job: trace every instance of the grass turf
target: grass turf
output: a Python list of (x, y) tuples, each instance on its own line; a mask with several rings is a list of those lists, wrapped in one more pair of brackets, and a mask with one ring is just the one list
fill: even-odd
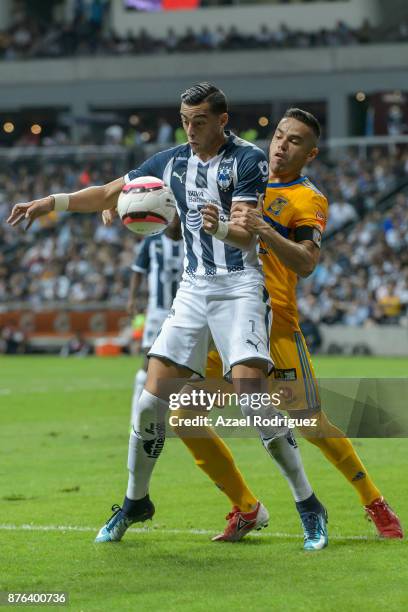
[[(0, 358), (0, 591), (70, 591), (70, 607), (75, 610), (215, 610), (331, 610), (336, 606), (347, 606), (348, 610), (401, 610), (407, 608), (408, 550), (405, 542), (377, 541), (372, 526), (365, 521), (355, 492), (314, 447), (301, 440), (302, 455), (314, 487), (329, 509), (331, 542), (327, 550), (313, 554), (302, 552), (299, 522), (286, 485), (255, 439), (228, 439), (238, 463), (255, 493), (261, 497), (273, 516), (268, 529), (235, 545), (210, 543), (210, 535), (224, 527), (223, 517), (229, 509), (228, 502), (194, 465), (180, 441), (169, 438), (153, 478), (151, 494), (157, 505), (157, 513), (149, 531), (130, 532), (121, 544), (93, 545), (94, 534), (110, 514), (110, 504), (122, 501), (126, 480), (127, 426), (135, 359), (112, 359), (4, 358)], [(407, 440), (356, 440), (357, 448), (381, 490), (400, 514), (404, 523), (408, 524), (407, 467)], [(406, 376), (408, 359), (332, 358), (314, 359), (319, 376)], [(60, 526), (81, 527), (84, 531), (37, 529)]]

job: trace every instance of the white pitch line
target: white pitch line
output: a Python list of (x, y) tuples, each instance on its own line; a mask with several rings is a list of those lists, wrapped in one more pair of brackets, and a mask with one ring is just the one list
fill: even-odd
[[(96, 534), (99, 528), (80, 526), (75, 526), (35, 525), (25, 524), (21, 525), (5, 524), (0, 524), (0, 531), (30, 531), (39, 532), (43, 531), (48, 532), (92, 532)], [(151, 528), (133, 528), (129, 529), (130, 532), (139, 533), (156, 533), (174, 535), (194, 535), (213, 536), (217, 530), (183, 529), (173, 529)], [(250, 535), (257, 537), (262, 537), (284, 539), (297, 539), (301, 538), (301, 534), (292, 534), (280, 532), (254, 532)], [(369, 541), (379, 539), (374, 536), (352, 535), (329, 535), (329, 539), (340, 540), (358, 540)]]
[(106, 383), (102, 382), (97, 384), (92, 383), (90, 384), (82, 384), (59, 386), (40, 386), (28, 388), (21, 387), (19, 388), (0, 388), (0, 395), (34, 394), (41, 394), (53, 392), (64, 393), (73, 393), (85, 391), (119, 391), (117, 390), (129, 391), (131, 387), (122, 383)]

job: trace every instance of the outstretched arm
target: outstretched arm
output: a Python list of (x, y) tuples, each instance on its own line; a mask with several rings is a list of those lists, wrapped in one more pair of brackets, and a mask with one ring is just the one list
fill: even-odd
[[(124, 184), (124, 179), (121, 177), (113, 181), (102, 186), (90, 187), (70, 194), (66, 194), (68, 206), (63, 209), (73, 212), (85, 213), (94, 212), (98, 212), (115, 207), (117, 203), (118, 196)], [(25, 229), (29, 228), (35, 219), (39, 217), (47, 214), (54, 210), (63, 210), (55, 206), (55, 197), (51, 195), (26, 203), (16, 204), (13, 208), (7, 222), (14, 227), (25, 220), (28, 221)]]

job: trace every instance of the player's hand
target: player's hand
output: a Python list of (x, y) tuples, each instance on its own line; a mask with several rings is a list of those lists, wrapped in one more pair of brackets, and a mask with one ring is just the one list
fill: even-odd
[(203, 228), (206, 233), (213, 235), (217, 232), (219, 220), (219, 210), (217, 206), (208, 202), (201, 210), (201, 213), (203, 217)]
[(104, 225), (106, 226), (110, 226), (113, 222), (114, 219), (117, 214), (116, 208), (111, 208), (113, 209), (107, 209), (102, 211), (102, 220)]
[(236, 204), (232, 209), (231, 218), (231, 222), (242, 227), (254, 235), (258, 233), (267, 226), (267, 225), (263, 218), (263, 211), (259, 208), (253, 208), (247, 205), (241, 204)]
[(48, 195), (47, 197), (29, 202), (15, 205), (12, 210), (11, 213), (6, 222), (12, 226), (15, 226), (26, 220), (28, 221), (24, 229), (27, 230), (32, 224), (34, 220), (41, 216), (49, 214), (50, 212), (54, 210), (54, 198)]

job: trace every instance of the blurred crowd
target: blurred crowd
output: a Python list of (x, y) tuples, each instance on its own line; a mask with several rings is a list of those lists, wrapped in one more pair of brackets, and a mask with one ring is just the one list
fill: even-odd
[(301, 283), (298, 302), (300, 314), (316, 323), (334, 324), (339, 323), (352, 326), (368, 326), (374, 324), (391, 324), (400, 323), (408, 327), (408, 191), (395, 195), (392, 206), (386, 213), (374, 210), (368, 213), (348, 231), (340, 231), (323, 249), (321, 260), (312, 276)]
[(101, 184), (123, 173), (123, 169), (110, 162), (84, 164), (81, 168), (81, 162), (60, 162), (51, 160), (34, 169), (30, 164), (19, 164), (0, 174), (0, 241), (2, 248), (0, 255), (0, 305), (10, 301), (23, 302), (28, 306), (35, 307), (42, 304), (69, 300), (74, 304), (88, 304), (92, 302), (108, 301), (123, 304), (127, 298), (130, 267), (134, 257), (136, 245), (134, 236), (122, 230), (119, 224), (106, 228), (95, 215), (84, 215), (80, 218), (67, 214), (58, 217), (54, 213), (37, 221), (29, 232), (25, 233), (22, 229), (14, 230), (4, 224), (10, 209), (10, 203), (30, 200), (48, 193), (74, 191), (92, 185)]
[(110, 28), (108, 4), (105, 0), (93, 0), (87, 5), (78, 3), (71, 20), (63, 23), (42, 21), (26, 14), (23, 9), (17, 11), (12, 25), (6, 29), (0, 30), (0, 59), (13, 60), (36, 58), (55, 58), (79, 56), (129, 55), (184, 52), (245, 50), (265, 48), (278, 49), (296, 48), (333, 47), (348, 45), (408, 41), (408, 24), (404, 22), (389, 30), (372, 26), (366, 19), (359, 28), (352, 28), (343, 21), (338, 21), (333, 29), (321, 29), (311, 32), (291, 29), (284, 23), (272, 28), (265, 24), (256, 32), (248, 34), (233, 26), (227, 27), (220, 25), (214, 29), (203, 27), (199, 30), (189, 27), (181, 34), (169, 27), (164, 37), (155, 37), (142, 27), (137, 33), (129, 30), (125, 35), (121, 35)]
[[(314, 274), (299, 284), (299, 311), (316, 323), (344, 323), (350, 325), (365, 325), (376, 323), (408, 322), (408, 190), (397, 192), (390, 200), (391, 205), (384, 210), (378, 208), (377, 201), (380, 196), (390, 192), (402, 181), (408, 179), (408, 149), (374, 149), (363, 159), (349, 149), (339, 160), (315, 161), (307, 170), (307, 175), (328, 195), (331, 205), (327, 235), (334, 234), (323, 245), (321, 260)], [(128, 298), (130, 269), (137, 247), (134, 235), (124, 230), (117, 221), (112, 227), (104, 227), (98, 215), (52, 214), (37, 221), (28, 232), (12, 229), (4, 223), (12, 203), (29, 200), (53, 192), (69, 192), (94, 184), (101, 184), (124, 173), (123, 161), (49, 161), (14, 162), (0, 173), (0, 308), (10, 302), (20, 302), (31, 309), (69, 300), (71, 304), (84, 307), (99, 302), (124, 307)]]

